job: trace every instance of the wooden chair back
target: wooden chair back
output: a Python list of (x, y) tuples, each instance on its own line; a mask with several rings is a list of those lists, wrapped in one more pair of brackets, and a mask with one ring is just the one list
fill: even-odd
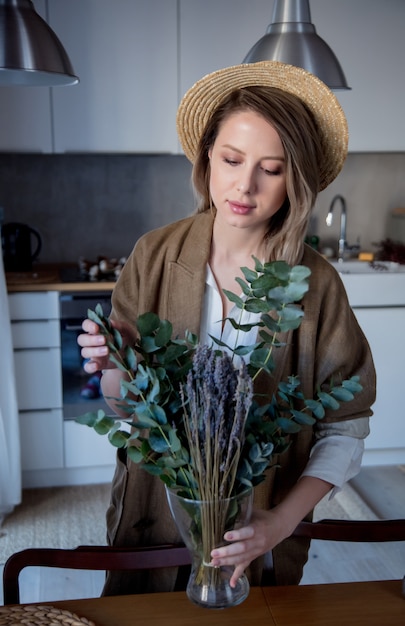
[(351, 542), (376, 542), (405, 541), (405, 519), (379, 520), (347, 520), (323, 519), (316, 522), (310, 522), (302, 521), (294, 531), (293, 536), (300, 536), (312, 539)]
[[(25, 567), (36, 566), (88, 570), (136, 570), (183, 566), (191, 563), (190, 554), (185, 546), (164, 545), (155, 547), (139, 548), (118, 548), (106, 546), (80, 546), (74, 549), (58, 549), (36, 548), (23, 550), (10, 556), (4, 567), (3, 580), (4, 604), (18, 604), (20, 600), (19, 581), (19, 574)], [(292, 535), (322, 540), (354, 542), (372, 542), (405, 541), (405, 519), (368, 521), (324, 519), (316, 522), (301, 522)]]
[(4, 565), (3, 576), (4, 605), (20, 603), (19, 574), (25, 567), (34, 566), (87, 570), (140, 570), (170, 567), (178, 567), (191, 564), (190, 554), (186, 547), (175, 545), (160, 545), (162, 546), (139, 548), (118, 548), (107, 546), (80, 546), (74, 549), (60, 549), (34, 548), (26, 549), (11, 555)]

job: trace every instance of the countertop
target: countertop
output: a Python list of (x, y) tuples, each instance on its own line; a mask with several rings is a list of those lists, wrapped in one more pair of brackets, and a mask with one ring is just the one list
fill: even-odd
[(44, 265), (36, 268), (29, 272), (5, 272), (8, 293), (18, 292), (49, 291), (58, 291), (62, 292), (81, 291), (112, 291), (116, 281), (104, 280), (72, 282), (66, 282), (61, 280), (61, 272), (68, 266), (64, 265), (59, 266), (55, 265)]

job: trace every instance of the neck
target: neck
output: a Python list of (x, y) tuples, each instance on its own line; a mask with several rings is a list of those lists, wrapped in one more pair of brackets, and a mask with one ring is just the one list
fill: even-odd
[(260, 259), (264, 256), (265, 250), (265, 246), (264, 242), (265, 232), (263, 228), (259, 229), (247, 229), (235, 228), (225, 224), (220, 223), (219, 219), (215, 219), (213, 229), (212, 246), (213, 250), (224, 258), (237, 260), (240, 259), (244, 260), (247, 258), (251, 260), (252, 255)]

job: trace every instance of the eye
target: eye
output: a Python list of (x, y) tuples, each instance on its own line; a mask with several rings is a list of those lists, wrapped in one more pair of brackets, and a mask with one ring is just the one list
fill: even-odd
[(225, 163), (231, 165), (231, 166), (235, 166), (239, 164), (239, 161), (236, 160), (231, 158), (224, 157), (224, 159), (223, 159)]
[(261, 168), (264, 173), (269, 176), (277, 176), (281, 175), (282, 171), (278, 168), (272, 170), (264, 167)]

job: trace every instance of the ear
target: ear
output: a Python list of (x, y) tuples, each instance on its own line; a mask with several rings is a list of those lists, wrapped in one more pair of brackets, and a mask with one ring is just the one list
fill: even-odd
[(209, 160), (211, 160), (212, 154), (212, 148), (213, 147), (209, 148), (208, 152), (208, 156)]

